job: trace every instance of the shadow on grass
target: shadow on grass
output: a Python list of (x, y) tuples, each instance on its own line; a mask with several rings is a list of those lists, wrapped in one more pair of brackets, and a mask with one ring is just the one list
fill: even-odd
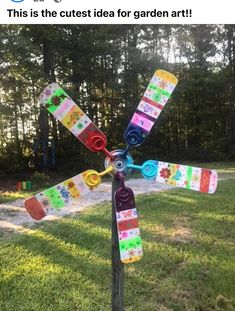
[[(233, 264), (235, 255), (232, 237), (234, 233), (233, 218), (233, 204), (235, 195), (229, 182), (224, 182), (216, 195), (212, 196), (181, 190), (177, 190), (146, 196), (138, 196), (137, 205), (140, 217), (140, 226), (144, 250), (144, 257), (140, 262), (126, 266), (126, 310), (130, 311), (135, 310), (145, 311), (157, 310), (160, 305), (176, 310), (212, 310), (216, 308), (216, 300), (218, 295), (222, 295), (229, 300), (234, 299), (234, 268)], [(68, 311), (73, 310), (110, 310), (111, 280), (111, 267), (110, 263), (111, 251), (111, 213), (109, 205), (102, 205), (88, 211), (82, 215), (64, 219), (41, 225), (36, 229), (15, 237), (0, 249), (1, 257), (2, 277), (0, 283), (0, 307), (5, 306), (0, 310), (7, 311), (14, 310), (14, 303), (19, 305), (18, 310), (33, 310), (37, 311), (50, 310)], [(169, 234), (176, 227), (176, 220), (182, 226), (189, 227), (192, 232), (192, 239), (186, 243), (176, 242), (170, 239)], [(228, 304), (227, 310), (235, 310), (234, 301)], [(156, 230), (156, 226), (164, 226), (161, 234)], [(230, 218), (226, 220), (229, 214)]]

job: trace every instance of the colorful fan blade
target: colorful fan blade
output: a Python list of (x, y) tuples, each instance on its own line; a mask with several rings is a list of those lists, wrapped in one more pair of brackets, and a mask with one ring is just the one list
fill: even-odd
[(42, 92), (39, 99), (42, 105), (46, 107), (49, 112), (58, 120), (84, 144), (87, 148), (93, 152), (97, 152), (101, 151), (110, 157), (110, 152), (106, 149), (107, 141), (106, 136), (95, 125), (81, 109), (65, 92), (57, 83), (52, 83), (45, 88)]
[(217, 172), (214, 170), (189, 166), (158, 161), (149, 160), (145, 162), (142, 166), (128, 164), (128, 168), (136, 169), (140, 170), (143, 176), (147, 179), (155, 179), (156, 182), (165, 183), (170, 185), (184, 188), (211, 194), (216, 191), (218, 179)]
[(171, 95), (174, 89), (178, 82), (177, 78), (172, 74), (166, 71), (162, 70), (157, 70), (151, 80), (136, 110), (126, 130), (124, 135), (126, 143), (131, 146), (138, 146), (142, 144), (156, 121), (161, 112)]
[(115, 203), (116, 213), (117, 227), (119, 240), (119, 244), (120, 258), (123, 263), (131, 263), (140, 260), (143, 255), (142, 244), (139, 227), (137, 211), (135, 206), (134, 193), (129, 187), (125, 187), (123, 181), (123, 185), (116, 191), (115, 196)]
[(158, 172), (156, 176), (156, 182), (163, 182), (172, 185), (188, 189), (190, 189), (206, 193), (213, 193), (216, 191), (218, 178), (217, 173), (215, 170), (182, 165), (163, 162), (158, 161)]
[(72, 200), (81, 198), (79, 197), (85, 194), (97, 187), (101, 182), (101, 177), (111, 172), (114, 168), (110, 167), (103, 172), (99, 173), (93, 170), (88, 170), (71, 178), (48, 189), (30, 198), (25, 201), (25, 207), (32, 218), (39, 220), (46, 216), (50, 211), (52, 209), (59, 210), (71, 204)]

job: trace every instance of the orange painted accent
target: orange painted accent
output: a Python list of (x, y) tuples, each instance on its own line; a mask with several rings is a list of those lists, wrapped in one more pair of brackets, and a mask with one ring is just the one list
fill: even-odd
[(76, 105), (74, 103), (74, 105), (71, 109), (64, 117), (61, 121), (63, 125), (69, 129), (71, 129), (84, 114), (82, 110)]
[(73, 198), (76, 198), (74, 197), (79, 198), (80, 196), (80, 192), (77, 188), (75, 183), (72, 178), (70, 179), (69, 179), (63, 182), (63, 183), (66, 187)]
[(176, 85), (178, 83), (178, 79), (172, 74), (164, 70), (158, 70), (155, 72), (155, 76), (157, 76), (164, 80)]
[(34, 197), (30, 197), (32, 198), (27, 199), (24, 203), (26, 209), (30, 215), (30, 216), (36, 220), (40, 220), (41, 219), (47, 215), (45, 211), (42, 207), (41, 203)]
[(120, 260), (124, 263), (131, 263), (139, 261), (142, 257), (143, 256), (134, 256), (136, 257), (132, 257), (127, 259), (122, 259)]

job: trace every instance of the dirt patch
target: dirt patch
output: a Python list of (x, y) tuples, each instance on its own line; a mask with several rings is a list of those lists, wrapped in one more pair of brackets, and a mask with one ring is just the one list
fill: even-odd
[(173, 309), (168, 308), (165, 306), (161, 304), (159, 305), (157, 305), (156, 311), (173, 311)]
[(24, 227), (16, 225), (13, 224), (7, 221), (1, 220), (0, 221), (0, 236), (3, 235), (15, 233), (19, 233), (23, 231), (24, 231)]
[(181, 289), (176, 289), (170, 296), (170, 301), (171, 301), (175, 304), (175, 308), (176, 306), (178, 311), (179, 306), (181, 308), (180, 310), (194, 311), (195, 309), (195, 308), (191, 306), (192, 301), (192, 297), (194, 297), (193, 293), (189, 291)]
[[(58, 211), (54, 211), (54, 213), (50, 215), (43, 218), (43, 221), (49, 221), (63, 217), (67, 215), (76, 214), (87, 208), (94, 206), (97, 204), (111, 201), (111, 189), (112, 187), (111, 182), (103, 182), (98, 188), (76, 201), (72, 202), (71, 205)], [(0, 204), (0, 231), (15, 231), (20, 232), (22, 227), (26, 225), (30, 226), (35, 224), (39, 222), (32, 219), (27, 212), (24, 207), (24, 199), (19, 199), (15, 201), (8, 203)], [(154, 192), (164, 191), (169, 189), (173, 187), (163, 184), (158, 184), (155, 182), (142, 179), (133, 179), (126, 182), (127, 186), (131, 187), (135, 194), (140, 194)]]
[(177, 217), (174, 221), (174, 227), (171, 234), (171, 241), (177, 243), (188, 243), (192, 242), (192, 230), (191, 230), (189, 222), (190, 218), (188, 217)]
[(226, 310), (230, 307), (232, 307), (233, 301), (232, 299), (228, 299), (222, 295), (220, 295), (216, 297), (216, 307), (219, 308)]

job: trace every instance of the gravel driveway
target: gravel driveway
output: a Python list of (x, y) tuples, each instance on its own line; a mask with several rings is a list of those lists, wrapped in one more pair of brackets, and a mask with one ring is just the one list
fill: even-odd
[[(29, 216), (24, 207), (24, 199), (20, 199), (13, 202), (5, 204), (0, 204), (0, 230), (20, 230), (22, 225), (28, 225), (33, 224), (39, 222), (34, 220)], [(54, 219), (70, 214), (78, 212), (86, 208), (93, 206), (98, 203), (107, 202), (111, 202), (111, 182), (103, 182), (98, 188), (91, 192), (87, 195), (82, 197), (79, 201), (75, 202), (68, 207), (65, 208), (56, 213), (56, 215), (51, 215), (44, 218), (45, 222), (46, 221)], [(147, 193), (156, 192), (167, 190), (173, 187), (163, 184), (157, 183), (153, 181), (149, 181), (144, 179), (133, 179), (125, 182), (127, 186), (131, 187), (135, 194)]]

